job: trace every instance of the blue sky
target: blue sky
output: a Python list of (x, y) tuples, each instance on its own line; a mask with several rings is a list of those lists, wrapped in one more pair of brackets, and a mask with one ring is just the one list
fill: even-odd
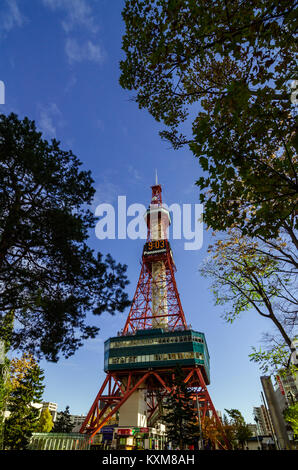
[[(193, 184), (201, 175), (200, 167), (188, 149), (174, 151), (157, 135), (160, 128), (146, 110), (139, 110), (136, 104), (130, 100), (131, 94), (119, 86), (119, 62), (123, 55), (121, 44), (124, 27), (121, 16), (124, 0), (2, 0), (0, 8), (0, 78), (5, 84), (5, 104), (0, 105), (0, 113), (16, 112), (22, 119), (25, 115), (34, 120), (46, 139), (57, 138), (61, 143), (61, 148), (73, 151), (83, 163), (84, 168), (91, 169), (97, 191), (94, 206), (106, 202), (116, 205), (118, 195), (126, 195), (128, 204), (137, 203), (149, 205), (156, 167), (163, 190), (164, 203), (199, 204), (199, 191)], [(248, 422), (253, 422), (252, 409), (261, 403), (260, 370), (248, 358), (252, 346), (258, 346), (263, 332), (271, 330), (271, 325), (251, 310), (229, 326), (221, 317), (223, 307), (215, 307), (209, 281), (199, 276), (198, 268), (204, 259), (212, 235), (204, 229), (204, 240), (202, 249), (195, 251), (185, 251), (184, 240), (171, 241), (177, 268), (176, 279), (187, 321), (195, 329), (205, 333), (211, 358), (211, 384), (208, 389), (217, 410), (238, 408)], [(40, 364), (46, 373), (44, 400), (56, 402), (60, 411), (68, 404), (72, 414), (87, 414), (104, 378), (103, 365), (103, 342), (124, 326), (128, 311), (113, 317), (107, 314), (89, 319), (101, 328), (98, 339), (88, 341), (76, 354), (67, 360), (61, 358), (57, 365), (44, 361)], [(111, 254), (118, 261), (128, 265), (129, 295), (133, 296), (139, 274), (143, 240), (99, 240), (91, 232), (90, 245), (96, 250)]]

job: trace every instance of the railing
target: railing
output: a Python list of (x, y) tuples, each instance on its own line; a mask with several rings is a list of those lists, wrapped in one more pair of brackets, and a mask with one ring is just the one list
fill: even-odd
[[(137, 330), (133, 332), (129, 331), (123, 332), (123, 329), (117, 332), (117, 334), (118, 338), (120, 336), (132, 336), (136, 335), (137, 331), (140, 331), (138, 330)], [(185, 331), (185, 328), (182, 326), (177, 326), (174, 331), (167, 327), (162, 327), (163, 331), (166, 332)], [(188, 330), (192, 330), (192, 326), (193, 325), (189, 324), (186, 329)], [(146, 328), (146, 330), (152, 329), (152, 330), (157, 328), (150, 327), (152, 328)]]

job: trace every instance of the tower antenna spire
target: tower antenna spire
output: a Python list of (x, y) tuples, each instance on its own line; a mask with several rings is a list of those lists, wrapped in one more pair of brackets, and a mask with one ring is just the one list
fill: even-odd
[(158, 184), (158, 178), (157, 169), (155, 169), (155, 181), (156, 187)]

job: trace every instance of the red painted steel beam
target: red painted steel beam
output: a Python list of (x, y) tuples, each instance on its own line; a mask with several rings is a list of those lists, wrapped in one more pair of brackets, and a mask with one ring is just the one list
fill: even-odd
[(125, 393), (121, 400), (111, 411), (104, 419), (100, 424), (98, 420), (97, 429), (92, 432), (91, 437), (93, 437), (116, 412), (125, 402), (132, 394), (146, 379), (150, 374), (150, 372), (147, 372), (146, 374), (142, 376), (130, 390)]

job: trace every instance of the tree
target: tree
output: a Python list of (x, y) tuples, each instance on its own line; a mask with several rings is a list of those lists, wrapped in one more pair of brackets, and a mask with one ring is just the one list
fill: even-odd
[(59, 417), (56, 421), (52, 430), (52, 432), (57, 433), (69, 433), (71, 432), (73, 428), (73, 424), (71, 418), (69, 408), (69, 406), (66, 406), (65, 410), (61, 412)]
[(52, 429), (54, 425), (53, 421), (52, 416), (48, 408), (42, 410), (39, 420), (36, 427), (35, 432), (46, 433), (50, 432)]
[(87, 313), (92, 312), (96, 315), (106, 312), (113, 314), (117, 311), (122, 312), (130, 303), (125, 289), (128, 284), (125, 265), (117, 264), (109, 254), (104, 258), (101, 253), (95, 254), (87, 244), (90, 230), (94, 228), (95, 220), (89, 208), (95, 192), (90, 172), (80, 169), (82, 164), (72, 152), (62, 150), (56, 140), (46, 141), (36, 129), (35, 123), (27, 118), (21, 121), (14, 113), (8, 116), (0, 115), (0, 325), (7, 313), (13, 311), (16, 322), (10, 345), (15, 349), (30, 351), (38, 358), (43, 357), (51, 361), (57, 361), (60, 354), (68, 358), (82, 345), (84, 340), (95, 337), (99, 328), (86, 323)]
[(283, 414), (284, 414), (285, 421), (286, 421), (289, 423), (293, 430), (293, 434), (298, 435), (298, 402), (297, 402), (295, 403), (284, 410)]
[(246, 424), (244, 419), (240, 411), (236, 409), (233, 409), (229, 410), (225, 409), (225, 410), (230, 418), (229, 423), (234, 429), (234, 440), (236, 440), (240, 445), (243, 450), (244, 446), (244, 445), (247, 441), (252, 435), (251, 431)]
[(224, 316), (228, 322), (232, 322), (243, 312), (253, 309), (261, 316), (271, 321), (277, 329), (282, 340), (282, 344), (287, 346), (289, 356), (291, 351), (291, 332), (296, 322), (298, 301), (295, 292), (295, 284), (292, 278), (278, 259), (260, 248), (257, 242), (249, 237), (243, 236), (239, 230), (231, 230), (228, 237), (217, 240), (215, 244), (209, 247), (210, 256), (200, 270), (202, 275), (213, 279), (212, 287), (217, 305), (227, 305), (229, 309)]
[(39, 415), (39, 409), (31, 405), (41, 402), (44, 388), (43, 379), (44, 381), (43, 371), (31, 354), (23, 354), (22, 359), (14, 359), (11, 361), (10, 380), (10, 393), (8, 401), (8, 411), (11, 413), (4, 423), (4, 445), (5, 449), (14, 450), (23, 450), (27, 448), (32, 434), (37, 427)]
[(263, 337), (263, 342), (266, 348), (262, 349), (261, 347), (258, 349), (253, 346), (253, 352), (249, 356), (252, 361), (258, 363), (263, 374), (276, 375), (278, 370), (279, 375), (286, 377), (289, 374), (295, 376), (297, 372), (297, 367), (291, 363), (291, 355), (289, 355), (289, 347), (280, 336), (268, 334), (264, 334)]
[[(205, 416), (205, 417), (202, 423), (202, 436), (205, 444), (204, 445), (207, 450), (211, 447), (216, 448), (216, 444), (219, 443), (226, 444), (226, 442), (224, 441), (229, 441), (229, 437), (224, 426), (220, 426), (217, 421), (213, 417)], [(223, 439), (223, 432), (225, 436), (225, 440)]]
[(175, 446), (179, 446), (180, 451), (186, 444), (193, 444), (197, 440), (196, 435), (198, 432), (198, 427), (196, 426), (197, 414), (193, 406), (193, 401), (191, 397), (192, 392), (184, 381), (184, 377), (181, 368), (177, 366), (175, 369), (171, 383), (172, 392), (167, 396), (163, 405), (163, 420), (166, 425), (166, 434), (169, 441)]
[(229, 441), (231, 448), (232, 449), (238, 448), (237, 447), (238, 443), (236, 439), (235, 427), (234, 423), (230, 420), (228, 418), (224, 413), (223, 418), (223, 428), (228, 441)]
[(294, 229), (298, 225), (296, 220), (298, 179), (297, 174), (297, 142), (294, 94), (290, 86), (296, 70), (295, 14), (296, 2), (269, 0), (256, 0), (252, 3), (239, 0), (198, 0), (171, 0), (167, 2), (159, 1), (126, 0), (122, 14), (126, 29), (123, 38), (123, 50), (126, 58), (120, 62), (121, 74), (120, 83), (123, 88), (137, 91), (134, 99), (140, 107), (147, 109), (156, 120), (163, 123), (167, 128), (159, 133), (172, 144), (175, 149), (188, 145), (191, 151), (199, 161), (202, 171), (197, 183), (201, 191), (200, 199), (204, 206), (204, 219), (208, 226), (218, 230), (225, 230), (236, 223), (244, 235), (260, 235), (268, 239), (276, 239), (281, 229), (285, 229), (298, 248), (298, 241)]
[(9, 352), (13, 326), (14, 312), (11, 311), (6, 313), (3, 317), (2, 322), (0, 326), (0, 345), (2, 345), (2, 350), (0, 354), (3, 357), (0, 357), (0, 450), (4, 449), (3, 448), (4, 430), (4, 416), (10, 391), (9, 371), (10, 369), (10, 361), (7, 356), (8, 350)]
[(237, 431), (237, 439), (242, 449), (244, 449), (244, 445), (247, 443), (248, 439), (252, 437), (252, 432), (246, 424), (242, 424), (244, 425), (240, 425)]

